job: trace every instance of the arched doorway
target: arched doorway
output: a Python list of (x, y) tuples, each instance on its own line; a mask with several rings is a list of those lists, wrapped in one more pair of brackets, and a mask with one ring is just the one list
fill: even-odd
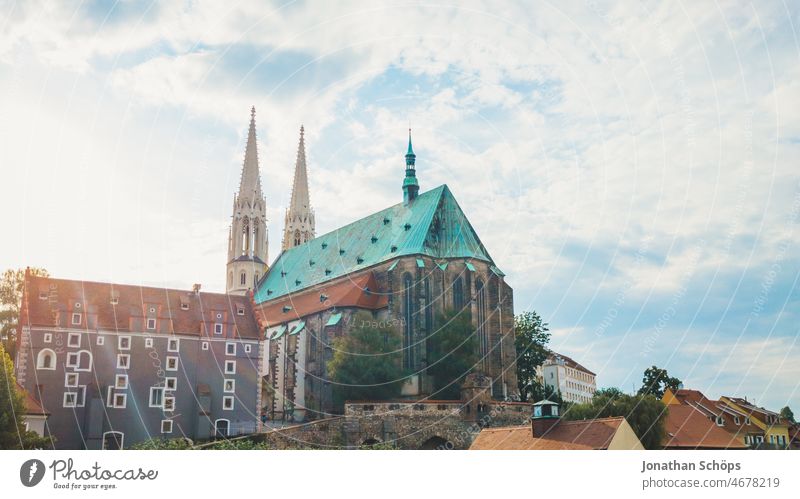
[(422, 443), (419, 450), (450, 450), (454, 447), (445, 439), (441, 437), (437, 436), (433, 436)]

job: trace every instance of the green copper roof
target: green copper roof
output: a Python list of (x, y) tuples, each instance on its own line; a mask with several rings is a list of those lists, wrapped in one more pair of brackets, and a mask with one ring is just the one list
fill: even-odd
[(297, 324), (289, 334), (290, 336), (299, 334), (305, 327), (305, 323), (306, 322), (302, 321)]
[(338, 324), (342, 317), (342, 313), (336, 313), (331, 315), (325, 326), (334, 326)]
[(447, 186), (443, 185), (419, 195), (408, 205), (400, 203), (375, 213), (301, 245), (289, 249), (281, 253), (259, 285), (254, 297), (256, 303), (272, 300), (377, 264), (400, 256), (413, 255), (425, 255), (436, 258), (475, 259), (494, 263)]

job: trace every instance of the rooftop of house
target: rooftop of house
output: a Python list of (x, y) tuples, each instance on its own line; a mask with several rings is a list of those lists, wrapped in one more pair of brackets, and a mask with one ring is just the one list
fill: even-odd
[(563, 362), (563, 364), (571, 368), (584, 372), (593, 376), (597, 375), (573, 359), (565, 355), (552, 351), (551, 351), (549, 355), (547, 360), (552, 362), (557, 363), (560, 358)]
[(702, 412), (693, 405), (676, 404), (668, 406), (668, 412), (665, 422), (665, 435), (663, 443), (665, 447), (687, 449), (743, 449), (748, 448), (730, 433), (719, 427)]
[(374, 310), (386, 307), (388, 303), (388, 295), (378, 292), (377, 285), (373, 272), (368, 271), (361, 274), (341, 279), (267, 302), (255, 305), (256, 314), (263, 327), (269, 327), (298, 319), (305, 316), (334, 308), (353, 307)]
[(33, 416), (31, 415), (48, 416), (49, 414), (33, 396), (18, 383), (17, 384), (17, 390), (23, 394), (26, 408), (26, 415)]
[[(255, 339), (259, 337), (259, 328), (255, 319), (250, 298), (243, 296), (152, 287), (60, 279), (28, 275), (26, 279), (25, 298), (21, 315), (23, 324), (31, 326), (50, 327), (57, 326), (57, 314), (80, 312), (97, 319), (92, 328), (109, 332), (131, 332), (131, 320), (154, 316), (158, 320), (170, 321), (167, 331), (174, 334), (195, 335), (206, 335), (210, 333), (212, 324), (219, 323), (236, 326), (234, 336), (246, 339)], [(86, 328), (90, 321), (83, 320), (80, 328)], [(149, 308), (155, 308), (155, 314), (149, 314)]]
[(480, 432), (471, 446), (469, 450), (566, 450), (570, 449), (583, 450), (600, 450), (607, 449), (624, 420), (624, 417), (612, 417), (591, 420), (571, 421), (561, 421), (550, 429), (541, 437), (533, 437), (530, 425), (484, 429)]
[[(445, 184), (417, 196), (410, 204), (399, 203), (375, 213), (281, 253), (270, 269), (260, 281), (254, 296), (255, 303), (267, 302), (373, 266), (403, 255), (425, 255), (436, 258), (479, 260), (487, 262), (493, 266), (493, 261), (449, 189)], [(493, 268), (501, 276), (499, 269)]]

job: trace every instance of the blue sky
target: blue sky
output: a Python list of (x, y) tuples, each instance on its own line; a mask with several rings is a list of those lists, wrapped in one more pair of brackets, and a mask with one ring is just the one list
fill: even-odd
[(739, 395), (776, 409), (788, 404), (800, 409), (798, 257), (800, 202), (800, 69), (799, 8), (784, 2), (686, 4), (647, 2), (395, 4), (391, 3), (121, 2), (14, 2), (0, 7), (0, 169), (6, 193), (0, 201), (7, 238), (0, 249), (0, 267), (43, 266), (59, 277), (186, 287), (197, 281), (210, 291), (223, 288), (227, 225), (240, 171), (250, 105), (256, 105), (262, 176), (269, 206), (271, 259), (277, 255), (301, 122), (306, 128), (312, 198), (320, 234), (400, 200), (406, 128), (411, 123), (422, 190), (447, 182), (515, 291), (515, 310), (535, 309), (552, 325), (552, 346), (597, 371), (600, 386), (638, 387), (644, 368), (655, 363), (709, 396)]

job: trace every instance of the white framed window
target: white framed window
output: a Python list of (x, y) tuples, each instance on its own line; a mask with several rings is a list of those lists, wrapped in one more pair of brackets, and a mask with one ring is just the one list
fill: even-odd
[(68, 408), (72, 408), (77, 407), (78, 394), (74, 392), (65, 392), (63, 396), (63, 407)]
[(127, 389), (128, 387), (128, 375), (126, 374), (117, 374), (115, 377), (115, 388), (118, 389)]
[(80, 347), (81, 343), (81, 334), (79, 333), (69, 333), (68, 336), (68, 346), (71, 347)]
[(167, 433), (172, 433), (173, 429), (173, 421), (171, 420), (162, 420), (161, 423), (161, 432), (162, 434)]
[(175, 397), (171, 396), (165, 396), (164, 399), (164, 403), (163, 410), (166, 411), (174, 411), (175, 409)]
[(169, 371), (177, 371), (178, 369), (178, 357), (176, 356), (167, 356), (166, 359), (166, 370)]
[(43, 342), (46, 343), (51, 343), (52, 341), (52, 333), (45, 333), (43, 336)]
[(749, 417), (746, 417), (745, 420), (745, 424), (749, 426), (750, 424), (751, 426), (751, 421)]
[(156, 328), (156, 319), (154, 318), (149, 318), (148, 317), (146, 326), (148, 330), (155, 330)]
[(50, 349), (42, 349), (37, 355), (37, 369), (44, 370), (56, 370), (56, 355), (54, 351)]
[(67, 355), (66, 367), (71, 367), (73, 368), (78, 367), (79, 359), (78, 353), (76, 352), (68, 352)]
[(156, 407), (160, 408), (163, 406), (164, 396), (164, 387), (150, 387), (149, 402), (149, 407)]
[(201, 349), (205, 351), (209, 350), (209, 343), (204, 341), (201, 345)]
[(219, 323), (215, 323), (214, 326), (214, 333), (218, 335), (221, 335), (223, 332), (223, 324)]
[(245, 346), (244, 344), (244, 349), (245, 353), (251, 353), (251, 346), (250, 344), (246, 344)]
[(102, 450), (119, 450), (123, 449), (124, 437), (124, 433), (116, 431), (109, 431), (103, 433)]
[(118, 339), (118, 349), (121, 350), (130, 350), (131, 346), (131, 337), (129, 336), (119, 336)]
[(234, 393), (235, 391), (235, 379), (225, 379), (224, 381), (223, 392), (228, 393)]
[(170, 338), (168, 341), (168, 351), (171, 352), (178, 352), (179, 350), (179, 339), (175, 338)]
[(129, 369), (130, 367), (130, 355), (128, 354), (118, 354), (117, 357), (117, 368), (120, 369)]
[(79, 375), (76, 373), (65, 373), (65, 377), (64, 386), (69, 388), (73, 388), (78, 386), (79, 379)]
[(180, 309), (181, 308), (183, 310), (189, 310), (189, 304), (187, 302), (181, 303)]
[(96, 343), (99, 346), (103, 346), (104, 344), (104, 336), (97, 336)]
[(231, 342), (227, 342), (226, 345), (226, 355), (235, 355), (236, 353), (236, 343)]
[(237, 315), (242, 316), (244, 315), (245, 311), (246, 310), (242, 307), (237, 307)]
[(110, 303), (113, 305), (117, 305), (119, 302), (119, 300), (117, 296), (113, 296), (113, 294), (110, 300)]
[(127, 398), (127, 394), (121, 393), (115, 393), (114, 396), (114, 407), (117, 408), (126, 408)]
[(175, 377), (166, 377), (165, 380), (165, 389), (173, 391), (177, 389), (177, 378)]
[(217, 419), (214, 423), (214, 433), (215, 437), (224, 437), (228, 436), (230, 424), (229, 420), (225, 419)]
[(78, 313), (73, 313), (72, 316), (72, 325), (81, 325), (82, 321), (82, 314)]
[(223, 410), (234, 410), (234, 397), (232, 396), (224, 396), (223, 399)]
[(145, 348), (153, 348), (153, 338), (145, 338)]
[(716, 425), (722, 427), (720, 426), (724, 426), (724, 418), (721, 416), (717, 416), (716, 419)]
[(735, 425), (740, 425), (740, 420), (739, 416), (734, 415), (734, 421)]
[(236, 372), (236, 361), (231, 360), (227, 360), (225, 363), (225, 374), (235, 374)]

